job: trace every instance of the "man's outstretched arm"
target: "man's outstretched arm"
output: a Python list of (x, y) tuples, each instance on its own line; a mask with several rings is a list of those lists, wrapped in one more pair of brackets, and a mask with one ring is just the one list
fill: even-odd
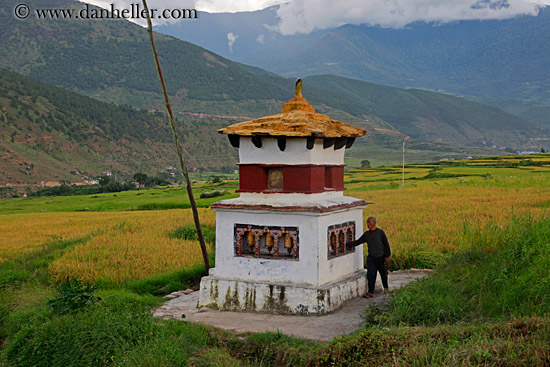
[(366, 231), (361, 237), (354, 241), (351, 241), (347, 243), (346, 244), (347, 247), (352, 247), (360, 245), (364, 243), (366, 243)]

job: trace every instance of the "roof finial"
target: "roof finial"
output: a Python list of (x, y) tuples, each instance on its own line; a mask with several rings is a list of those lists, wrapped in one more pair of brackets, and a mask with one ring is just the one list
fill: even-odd
[(295, 93), (294, 98), (301, 98), (302, 96), (302, 79), (298, 78), (295, 85)]

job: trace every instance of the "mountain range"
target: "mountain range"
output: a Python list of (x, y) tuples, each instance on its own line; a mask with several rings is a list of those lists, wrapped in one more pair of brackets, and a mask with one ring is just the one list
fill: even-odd
[[(4, 173), (20, 172), (10, 180), (31, 181), (29, 171), (40, 170), (61, 178), (60, 171), (91, 172), (114, 166), (123, 171), (156, 169), (163, 162), (174, 162), (169, 146), (171, 137), (159, 127), (167, 124), (163, 114), (145, 112), (163, 110), (163, 102), (146, 30), (126, 20), (16, 20), (7, 9), (0, 9), (1, 17), (0, 66), (32, 79), (5, 72), (1, 80), (2, 92), (4, 154), (11, 154)], [(367, 129), (370, 134), (356, 143), (349, 156), (352, 162), (369, 159), (380, 164), (396, 163), (395, 157), (405, 136), (411, 136), (412, 159), (425, 160), (495, 152), (486, 148), (515, 150), (540, 147), (541, 128), (500, 109), (448, 95), (424, 90), (395, 88), (332, 75), (304, 77), (304, 95), (320, 112)], [(217, 128), (237, 121), (280, 112), (282, 104), (292, 97), (294, 80), (282, 77), (259, 68), (231, 61), (201, 47), (167, 36), (156, 34), (157, 45), (172, 104), (180, 120), (182, 134), (186, 135), (188, 151), (195, 166), (218, 169), (236, 163), (235, 151), (226, 151), (228, 145), (216, 132)], [(68, 0), (28, 0), (29, 7), (82, 7), (81, 3)], [(48, 129), (55, 131), (60, 141), (48, 145), (39, 138), (51, 135)], [(34, 157), (46, 153), (30, 170)], [(55, 161), (60, 162), (58, 173), (54, 174)], [(59, 87), (70, 90), (73, 94), (63, 94)], [(105, 142), (100, 149), (95, 142), (99, 139)], [(104, 104), (81, 95), (115, 104)], [(47, 89), (54, 87), (55, 93), (48, 94)], [(83, 162), (89, 159), (92, 163), (88, 167)], [(102, 116), (98, 111), (112, 111)]]
[[(278, 20), (276, 6), (255, 12), (235, 13), (201, 14), (201, 20), (160, 25), (159, 31), (196, 44), (233, 60), (260, 67), (283, 76), (292, 77), (325, 74), (331, 74), (393, 86), (434, 90), (475, 99), (514, 111), (529, 119), (540, 113), (541, 106), (550, 106), (550, 75), (547, 70), (550, 63), (550, 7), (541, 8), (537, 16), (522, 16), (501, 20), (469, 20), (440, 24), (417, 22), (400, 29), (363, 25), (346, 25), (305, 34), (282, 36), (275, 30)], [(550, 109), (542, 108), (547, 115), (531, 121), (550, 125)], [(235, 40), (229, 48), (228, 33)]]

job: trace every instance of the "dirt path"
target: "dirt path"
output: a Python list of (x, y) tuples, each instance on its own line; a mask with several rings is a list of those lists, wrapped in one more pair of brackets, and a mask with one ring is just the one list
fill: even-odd
[[(207, 324), (224, 329), (239, 332), (254, 332), (279, 331), (285, 334), (306, 339), (321, 341), (329, 341), (337, 336), (351, 333), (362, 327), (363, 323), (360, 315), (367, 305), (373, 304), (382, 306), (386, 300), (385, 296), (377, 292), (373, 298), (368, 299), (360, 297), (347, 302), (338, 310), (327, 315), (317, 316), (278, 315), (262, 313), (223, 311), (213, 310), (205, 308), (197, 309), (199, 291), (183, 291), (174, 293), (167, 297), (174, 297), (156, 310), (153, 315), (157, 318), (182, 320), (182, 315), (185, 314), (185, 320)], [(410, 282), (426, 276), (431, 272), (427, 270), (410, 269), (391, 272), (389, 276), (389, 284), (390, 290), (398, 288)], [(381, 289), (380, 279), (377, 279), (377, 290)]]

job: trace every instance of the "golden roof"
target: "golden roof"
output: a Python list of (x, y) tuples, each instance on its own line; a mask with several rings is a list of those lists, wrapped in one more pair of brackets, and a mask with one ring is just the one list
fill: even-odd
[(234, 124), (217, 131), (226, 134), (232, 134), (242, 136), (261, 136), (284, 137), (306, 137), (329, 138), (338, 138), (343, 137), (356, 138), (364, 135), (367, 131), (336, 120), (332, 120), (329, 116), (315, 112), (314, 107), (308, 103), (306, 99), (302, 97), (302, 82), (299, 78), (296, 83), (296, 88), (294, 97), (290, 99), (288, 103), (283, 103), (283, 108), (281, 113), (252, 120)]

